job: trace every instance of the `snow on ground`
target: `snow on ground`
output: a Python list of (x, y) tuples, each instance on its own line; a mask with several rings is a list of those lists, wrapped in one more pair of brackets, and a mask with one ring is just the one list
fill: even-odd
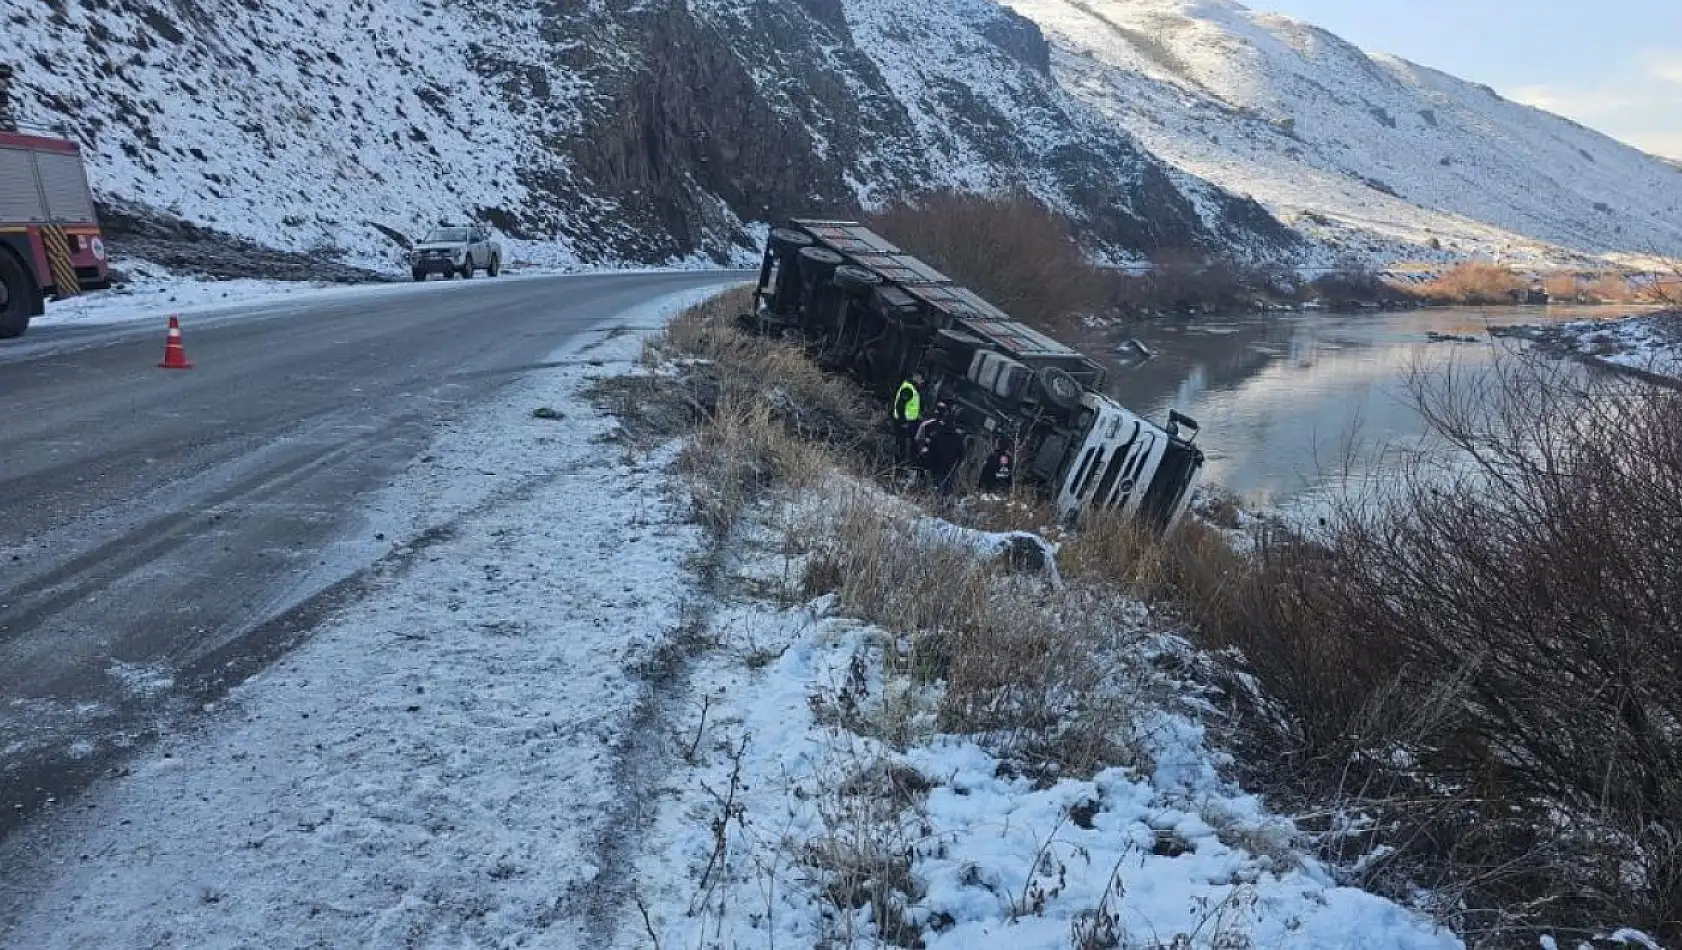
[[(1195, 701), (1150, 699), (1186, 689), (1151, 671), (1153, 655), (1184, 649), (1138, 604), (1107, 604), (1112, 639), (1128, 648), (1138, 699), (1124, 743), (1140, 750), (1136, 763), (1083, 778), (1023, 775), (976, 738), (945, 733), (935, 713), (943, 687), (885, 673), (899, 635), (842, 616), (832, 596), (805, 603), (781, 596), (804, 567), (779, 541), (795, 523), (777, 503), (725, 558), (725, 584), (699, 582), (708, 549), (669, 467), (676, 445), (640, 454), (607, 438), (615, 424), (579, 397), (592, 375), (636, 372), (639, 335), (605, 329), (590, 342), (551, 357), (571, 364), (517, 384), (501, 402), (458, 424), (370, 510), (367, 522), (393, 544), (365, 599), (345, 606), (304, 645), (208, 710), (202, 728), (138, 755), (131, 770), (0, 845), (9, 886), (0, 896), (4, 945), (32, 950), (107, 946), (607, 947), (684, 947), (879, 945), (873, 898), (936, 948), (1062, 948), (1081, 933), (1145, 946), (1234, 947), (1458, 948), (1459, 942), (1410, 910), (1338, 883), (1333, 872), (1297, 849), (1295, 828), (1219, 774), (1227, 759), (1206, 740)], [(921, 540), (975, 552), (984, 536), (939, 528), (903, 503), (870, 504)], [(626, 328), (650, 328), (682, 301), (675, 297), (617, 321)], [(802, 510), (834, 511), (841, 502), (825, 494)], [(535, 418), (537, 407), (559, 408), (560, 420)]]
[[(133, 773), (90, 792), (79, 811), (55, 816), (8, 840), (0, 854), (11, 885), (0, 898), (7, 946), (21, 948), (183, 946), (491, 946), (526, 940), (559, 947), (588, 945), (571, 899), (598, 874), (597, 850), (617, 808), (614, 773), (631, 748), (629, 721), (647, 689), (634, 671), (677, 623), (693, 593), (681, 564), (696, 536), (671, 500), (658, 460), (624, 457), (596, 441), (611, 425), (576, 395), (587, 376), (626, 368), (639, 349), (634, 333), (554, 357), (578, 364), (519, 384), (501, 404), (459, 424), (374, 507), (369, 524), (395, 542), (370, 599), (346, 608), (304, 646), (229, 695), (198, 734), (178, 736), (132, 762)], [(621, 319), (627, 326), (653, 326), (691, 294)], [(563, 406), (564, 421), (533, 418), (534, 407)]]
[[(904, 647), (900, 635), (850, 619), (827, 596), (791, 607), (768, 601), (735, 602), (713, 615), (709, 626), (720, 645), (692, 674), (698, 690), (670, 734), (687, 767), (671, 775), (638, 875), (643, 904), (625, 913), (661, 947), (879, 946), (900, 920), (933, 950), (992, 947), (1031, 950), (1080, 946), (1331, 948), (1455, 948), (1461, 942), (1419, 915), (1373, 895), (1338, 884), (1330, 870), (1295, 849), (1296, 829), (1219, 775), (1225, 758), (1210, 747), (1193, 715), (1140, 706), (1134, 729), (1144, 768), (1107, 768), (1088, 780), (1026, 776), (971, 737), (943, 733), (935, 711), (941, 688), (886, 674), (882, 651)], [(801, 575), (775, 536), (800, 517), (765, 513), (763, 553), (739, 566), (762, 590)], [(1117, 632), (1140, 656), (1185, 646), (1154, 631), (1148, 610), (1136, 604), (1117, 612), (1127, 626)], [(875, 510), (895, 509), (870, 493), (865, 503)], [(844, 509), (848, 502), (833, 498), (812, 508)]]
[(1548, 328), (1547, 342), (1566, 346), (1591, 359), (1616, 366), (1628, 368), (1682, 381), (1682, 311), (1670, 310), (1663, 312), (1639, 315), (1610, 320), (1588, 320), (1562, 324)]
[(1381, 262), (1401, 257), (1425, 261), (1447, 254), (1490, 253), (1528, 264), (1567, 263), (1591, 255), (1682, 253), (1682, 177), (1674, 166), (1558, 116), (1505, 100), (1490, 89), (1389, 56), (1369, 55), (1324, 30), (1224, 0), (1000, 0), (1041, 25), (1057, 47), (1053, 70), (1063, 85), (1171, 164), (1235, 193), (1251, 195), (1300, 230)]
[[(538, 149), (535, 133), (575, 134), (581, 121), (579, 102), (590, 91), (574, 70), (544, 58), (538, 14), (509, 7), (496, 11), (421, 3), (323, 2), (276, 4), (210, 0), (190, 6), (139, 3), (110, 8), (64, 5), (51, 16), (22, 16), (0, 32), (0, 59), (19, 65), (16, 91), (21, 123), (43, 125), (72, 114), (97, 193), (132, 199), (279, 249), (347, 253), (354, 262), (388, 266), (398, 249), (374, 224), (416, 233), (441, 220), (457, 220), (485, 208), (513, 213), (532, 199), (518, 173), (543, 168), (561, 176), (571, 172), (562, 159)], [(576, 262), (580, 256), (563, 235), (544, 242), (510, 242), (509, 255), (551, 266)], [(503, 90), (473, 66), (489, 60), (520, 76)], [(504, 104), (510, 94), (522, 99), (521, 115)]]

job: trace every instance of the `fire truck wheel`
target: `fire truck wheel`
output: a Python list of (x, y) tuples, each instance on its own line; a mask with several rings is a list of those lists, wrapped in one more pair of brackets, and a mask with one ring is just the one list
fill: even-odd
[(32, 312), (31, 302), (34, 290), (29, 278), (17, 261), (7, 252), (0, 250), (0, 339), (16, 337), (22, 334), (27, 328)]

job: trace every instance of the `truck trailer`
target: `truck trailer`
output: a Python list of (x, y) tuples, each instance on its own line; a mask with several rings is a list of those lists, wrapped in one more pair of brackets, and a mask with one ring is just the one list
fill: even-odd
[(1020, 473), (1054, 497), (1060, 515), (1071, 522), (1088, 513), (1114, 511), (1161, 531), (1171, 529), (1189, 505), (1204, 464), (1196, 421), (1176, 411), (1160, 426), (1104, 395), (1105, 366), (1017, 320), (856, 221), (798, 219), (769, 232), (752, 309), (744, 321), (758, 332), (796, 335), (825, 369), (844, 371), (884, 396), (916, 370), (927, 376), (925, 403), (946, 402), (973, 440), (971, 453), (988, 451), (990, 440), (1005, 439), (1014, 446)]

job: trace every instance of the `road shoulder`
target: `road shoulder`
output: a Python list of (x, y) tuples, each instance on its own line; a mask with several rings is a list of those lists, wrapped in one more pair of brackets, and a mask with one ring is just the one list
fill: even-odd
[(443, 437), (423, 477), (399, 481), (410, 497), (390, 496), (388, 515), (437, 526), (406, 543), (417, 549), (377, 570), (366, 597), (342, 609), (293, 652), (227, 695), (194, 733), (167, 739), (75, 806), (21, 831), (0, 847), (0, 865), (9, 868), (1, 914), (11, 946), (214, 945), (252, 940), (386, 946), (415, 931), (490, 944), (557, 925), (567, 916), (566, 895), (581, 893), (595, 875), (591, 829), (616, 807), (614, 775), (645, 686), (638, 675), (692, 599), (683, 561), (695, 541), (660, 466), (612, 449), (603, 440), (612, 423), (577, 396), (591, 377), (627, 370), (641, 351), (638, 333), (707, 291), (675, 295), (618, 318), (581, 349), (550, 354), (552, 363)]

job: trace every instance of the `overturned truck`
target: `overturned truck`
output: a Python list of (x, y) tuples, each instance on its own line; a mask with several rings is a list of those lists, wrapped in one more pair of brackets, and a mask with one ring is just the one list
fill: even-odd
[(1137, 415), (1103, 394), (1106, 372), (1100, 363), (1018, 321), (855, 221), (796, 220), (770, 233), (748, 322), (761, 333), (796, 333), (826, 369), (845, 371), (884, 396), (916, 369), (928, 377), (924, 403), (947, 402), (970, 437), (971, 454), (988, 451), (994, 438), (1013, 444), (1021, 476), (1048, 489), (1064, 519), (1087, 512), (1116, 511), (1162, 531), (1172, 526), (1188, 506), (1204, 463), (1194, 420), (1171, 411), (1165, 428)]

